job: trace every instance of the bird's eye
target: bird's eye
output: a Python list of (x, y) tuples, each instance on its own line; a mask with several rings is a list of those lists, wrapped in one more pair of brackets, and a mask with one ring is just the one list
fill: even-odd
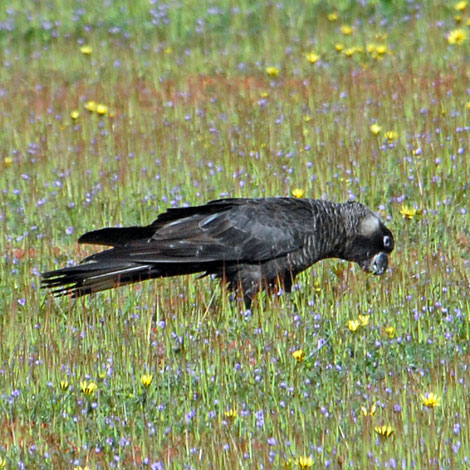
[(390, 248), (392, 244), (392, 239), (389, 235), (385, 235), (383, 239), (383, 244), (385, 248)]

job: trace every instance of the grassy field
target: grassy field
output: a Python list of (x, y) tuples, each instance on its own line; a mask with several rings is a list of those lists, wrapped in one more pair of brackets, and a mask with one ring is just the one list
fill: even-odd
[[(52, 0), (40, 2), (12, 0), (1, 5), (0, 20), (0, 252), (0, 469), (378, 469), (458, 469), (470, 466), (470, 313), (469, 300), (470, 246), (469, 196), (470, 188), (470, 3), (432, 1), (296, 1), (262, 2), (223, 0), (215, 2), (110, 0), (105, 2)], [(301, 275), (295, 292), (289, 296), (260, 296), (251, 313), (232, 303), (216, 281), (187, 277), (149, 282), (77, 300), (55, 298), (39, 289), (39, 272), (64, 266), (94, 252), (96, 247), (76, 245), (77, 236), (96, 227), (150, 223), (159, 211), (227, 196), (291, 195), (296, 189), (311, 197), (342, 201), (355, 198), (378, 212), (396, 237), (391, 269), (379, 279), (341, 261), (323, 261)]]

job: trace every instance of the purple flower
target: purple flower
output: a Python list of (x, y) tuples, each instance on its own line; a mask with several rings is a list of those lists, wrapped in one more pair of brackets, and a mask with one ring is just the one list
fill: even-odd
[(195, 416), (196, 416), (196, 412), (193, 410), (190, 411), (190, 412), (185, 415), (185, 419), (186, 423), (190, 423)]

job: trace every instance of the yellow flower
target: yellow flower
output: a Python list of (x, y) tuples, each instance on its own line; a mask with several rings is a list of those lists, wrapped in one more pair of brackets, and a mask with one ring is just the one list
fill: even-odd
[(357, 46), (354, 46), (343, 50), (342, 53), (348, 57), (352, 57), (355, 53), (362, 52), (362, 48)]
[(2, 457), (0, 457), (0, 468), (2, 469), (6, 468), (6, 460)]
[(421, 394), (421, 399), (424, 406), (428, 408), (434, 408), (440, 406), (441, 397), (432, 392), (428, 392), (425, 394)]
[(378, 426), (374, 428), (375, 432), (382, 438), (387, 438), (391, 436), (393, 434), (394, 430), (390, 425), (381, 425), (383, 426)]
[(299, 363), (303, 361), (305, 358), (305, 353), (302, 349), (298, 349), (292, 353), (292, 355)]
[(14, 162), (13, 158), (8, 156), (3, 158), (3, 166), (6, 168), (10, 167)]
[(412, 208), (406, 205), (402, 205), (401, 210), (400, 208), (400, 213), (404, 219), (408, 220), (412, 220), (416, 214), (417, 210), (416, 208)]
[(370, 316), (371, 315), (358, 315), (358, 319), (361, 327), (367, 326), (369, 324)]
[(69, 382), (65, 380), (62, 380), (60, 383), (60, 387), (61, 391), (66, 392), (69, 388)]
[(458, 24), (460, 24), (462, 21), (462, 16), (460, 15), (455, 15), (454, 17), (454, 21)]
[(232, 420), (232, 421), (236, 419), (237, 417), (237, 413), (236, 409), (232, 408), (224, 412), (225, 419), (226, 418)]
[(469, 101), (465, 104), (465, 108), (470, 110), (470, 101)]
[(92, 47), (88, 45), (84, 45), (80, 47), (80, 52), (85, 55), (91, 55), (92, 51)]
[(337, 52), (341, 52), (344, 48), (344, 45), (340, 43), (336, 43), (338, 44), (335, 44), (335, 48)]
[(86, 381), (82, 381), (80, 384), (81, 389), (84, 394), (89, 395), (93, 395), (97, 388), (97, 385), (93, 382), (91, 382), (87, 383)]
[(317, 280), (315, 280), (313, 284), (314, 291), (318, 293), (321, 292), (321, 285), (319, 281)]
[(457, 11), (462, 11), (466, 9), (467, 5), (467, 1), (459, 1), (454, 5), (454, 9)]
[(295, 188), (292, 192), (292, 195), (296, 198), (302, 198), (304, 196), (305, 192), (303, 189), (299, 188)]
[(150, 374), (142, 374), (140, 379), (142, 384), (145, 388), (147, 388), (151, 385), (153, 378), (154, 377)]
[(108, 112), (108, 108), (106, 105), (102, 104), (97, 104), (96, 107), (96, 113), (102, 116), (107, 114)]
[(362, 323), (358, 320), (349, 320), (348, 323), (348, 328), (351, 332), (355, 332), (360, 328), (361, 324)]
[(456, 29), (450, 32), (449, 31), (448, 39), (448, 43), (452, 45), (457, 44), (457, 45), (461, 45), (467, 38), (467, 34), (465, 30), (461, 29)]
[(312, 467), (314, 462), (313, 459), (314, 458), (310, 455), (311, 456), (302, 456), (296, 459), (295, 462), (297, 466), (301, 469), (307, 469)]
[(305, 55), (307, 56), (305, 56), (308, 61), (313, 64), (317, 62), (320, 58), (320, 55), (313, 51), (310, 52)]
[(392, 326), (388, 326), (387, 328), (386, 326), (384, 330), (388, 337), (391, 339), (395, 337), (395, 333), (396, 333), (395, 327)]
[(393, 142), (397, 140), (399, 136), (397, 132), (395, 131), (387, 131), (385, 134), (385, 136), (387, 139), (389, 143)]
[(278, 76), (280, 71), (279, 68), (272, 66), (267, 66), (265, 70), (268, 75), (273, 78)]
[(377, 407), (375, 403), (371, 405), (370, 409), (366, 409), (368, 408), (364, 406), (361, 406), (361, 412), (365, 417), (368, 416), (374, 416), (376, 412)]
[(341, 32), (345, 35), (351, 35), (353, 31), (353, 28), (349, 25), (342, 25), (340, 28)]
[(85, 110), (86, 109), (90, 112), (95, 112), (97, 107), (97, 103), (95, 101), (91, 100), (84, 103)]
[(289, 458), (283, 462), (282, 467), (286, 470), (288, 470), (292, 469), (294, 464), (294, 460), (291, 458)]
[(381, 132), (382, 128), (378, 123), (375, 123), (370, 126), (370, 131), (373, 133), (371, 134), (377, 135)]
[(79, 115), (80, 117), (80, 112), (77, 110), (73, 110), (72, 112), (71, 110), (70, 117), (74, 120), (78, 119)]
[(377, 53), (381, 56), (387, 53), (388, 49), (386, 45), (384, 44), (380, 44), (382, 45), (377, 45), (375, 49)]
[(332, 12), (327, 15), (327, 17), (328, 21), (333, 22), (338, 20), (338, 14), (336, 12)]
[(76, 466), (75, 465), (74, 470), (90, 470), (90, 467), (86, 465), (87, 466), (82, 467), (80, 466)]

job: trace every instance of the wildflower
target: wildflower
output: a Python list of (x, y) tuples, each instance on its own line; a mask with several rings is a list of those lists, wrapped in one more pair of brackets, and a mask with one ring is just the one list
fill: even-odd
[(304, 196), (305, 192), (303, 189), (299, 188), (295, 188), (292, 192), (292, 195), (296, 198), (302, 198)]
[(97, 103), (95, 101), (91, 100), (89, 101), (87, 101), (84, 105), (85, 109), (86, 109), (90, 112), (95, 112), (97, 107)]
[(454, 5), (454, 9), (457, 11), (462, 11), (466, 9), (467, 5), (467, 1), (459, 1)]
[(6, 460), (2, 457), (0, 457), (0, 468), (2, 469), (6, 468)]
[(469, 101), (465, 104), (465, 108), (470, 110), (470, 101)]
[(12, 157), (11, 157), (8, 156), (3, 158), (3, 166), (6, 168), (10, 167), (13, 163), (14, 161)]
[(96, 107), (96, 113), (101, 116), (108, 114), (108, 108), (106, 105), (102, 104), (97, 104)]
[(350, 57), (352, 57), (354, 54), (362, 52), (362, 48), (358, 46), (354, 46), (343, 50), (342, 52), (345, 56)]
[(302, 456), (295, 460), (295, 462), (301, 470), (302, 469), (307, 469), (312, 467), (314, 462), (313, 463), (313, 458), (310, 454), (310, 456)]
[(387, 335), (390, 339), (394, 338), (396, 332), (395, 327), (391, 326), (389, 326), (384, 329), (384, 330)]
[(361, 327), (367, 326), (369, 324), (370, 316), (371, 315), (358, 315), (358, 319)]
[(402, 205), (401, 210), (400, 208), (400, 213), (404, 219), (408, 220), (412, 220), (416, 214), (417, 210), (416, 208), (412, 208), (406, 205)]
[(361, 412), (365, 417), (368, 416), (374, 416), (376, 412), (377, 407), (375, 403), (371, 405), (370, 409), (368, 409), (364, 406), (361, 406)]
[(142, 384), (145, 388), (147, 388), (151, 385), (153, 378), (154, 377), (150, 374), (142, 374), (140, 379)]
[(301, 349), (298, 349), (292, 353), (292, 355), (296, 361), (300, 363), (301, 362), (305, 359), (306, 354), (304, 353), (306, 352)]
[(348, 328), (351, 332), (355, 332), (360, 328), (361, 324), (359, 320), (349, 320), (348, 323)]
[(391, 143), (397, 140), (399, 136), (397, 132), (395, 131), (387, 131), (385, 134), (385, 136), (389, 143)]
[(370, 131), (373, 133), (371, 134), (377, 135), (381, 132), (382, 128), (378, 123), (375, 123), (370, 126)]
[(86, 381), (82, 381), (80, 384), (81, 389), (84, 394), (92, 396), (96, 390), (97, 389), (97, 385), (93, 382), (91, 382), (87, 383)]
[(393, 434), (394, 430), (390, 425), (381, 425), (383, 426), (378, 426), (374, 428), (374, 431), (382, 438), (387, 438), (391, 436)]
[(448, 43), (452, 45), (456, 44), (457, 45), (461, 45), (467, 38), (467, 34), (465, 30), (461, 29), (456, 29), (450, 32), (449, 31), (448, 39)]
[(319, 56), (315, 51), (312, 51), (308, 53), (307, 52), (306, 56), (305, 56), (308, 61), (313, 64), (317, 62), (320, 58), (320, 54)]
[(381, 44), (376, 46), (375, 50), (379, 56), (382, 56), (387, 53), (388, 49), (386, 45), (385, 44)]
[(65, 380), (61, 380), (60, 385), (60, 390), (64, 392), (66, 392), (69, 388), (69, 382)]
[(85, 55), (91, 55), (92, 51), (92, 47), (88, 45), (84, 45), (80, 47), (80, 52)]
[(237, 418), (237, 413), (236, 409), (232, 408), (224, 412), (224, 414), (225, 418), (226, 418), (233, 421)]
[(288, 459), (284, 461), (282, 466), (283, 466), (284, 469), (288, 470), (292, 469), (294, 464), (294, 460), (292, 458), (288, 458)]
[(421, 394), (421, 400), (424, 406), (428, 408), (434, 408), (440, 406), (441, 397), (432, 392), (426, 392), (426, 394)]
[(269, 66), (265, 68), (267, 75), (273, 78), (277, 77), (278, 76), (280, 71), (279, 68), (273, 66)]
[(347, 25), (342, 25), (340, 28), (341, 32), (345, 35), (351, 35), (353, 31), (353, 28), (351, 26)]
[(336, 12), (332, 12), (327, 15), (327, 17), (328, 21), (333, 22), (338, 20), (338, 14)]
[(321, 292), (321, 286), (320, 281), (316, 280), (315, 280), (313, 284), (314, 291), (318, 293)]
[(339, 52), (343, 51), (344, 47), (344, 45), (340, 43), (336, 43), (338, 44), (335, 44), (335, 48), (337, 52)]
[(71, 110), (70, 117), (74, 120), (78, 119), (79, 115), (80, 117), (80, 112), (77, 110), (73, 110), (72, 112)]

